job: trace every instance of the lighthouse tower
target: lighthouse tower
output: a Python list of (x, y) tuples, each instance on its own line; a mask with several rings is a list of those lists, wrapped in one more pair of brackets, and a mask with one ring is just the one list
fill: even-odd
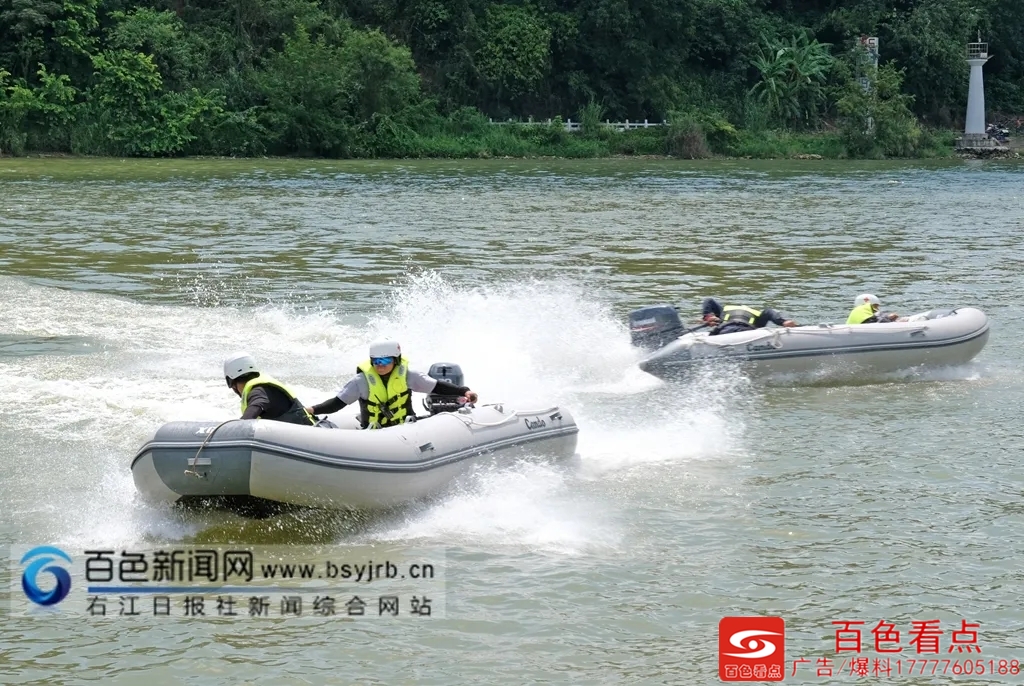
[(978, 42), (968, 43), (967, 48), (967, 61), (970, 67), (969, 91), (965, 129), (963, 138), (959, 142), (959, 147), (969, 149), (984, 149), (1001, 147), (996, 140), (989, 138), (986, 133), (984, 88), (983, 81), (983, 66), (990, 58), (987, 43), (982, 42), (979, 30)]

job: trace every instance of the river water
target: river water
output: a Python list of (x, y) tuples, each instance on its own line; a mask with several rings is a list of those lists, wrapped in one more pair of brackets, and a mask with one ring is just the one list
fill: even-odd
[[(413, 162), (2, 160), (0, 166), (0, 545), (129, 549), (160, 544), (325, 545), (337, 550), (400, 549), (444, 556), (444, 613), (432, 618), (237, 621), (5, 617), (0, 625), (1, 682), (196, 683), (718, 683), (718, 622), (723, 616), (780, 615), (786, 622), (786, 682), (850, 683), (863, 677), (816, 675), (816, 660), (858, 657), (835, 648), (835, 621), (865, 621), (863, 657), (878, 658), (869, 630), (882, 620), (895, 624), (906, 658), (1024, 659), (1023, 447), (1024, 355), (1017, 335), (1024, 284), (1024, 167), (1010, 163), (675, 162), (654, 160)], [(415, 366), (454, 360), (484, 402), (557, 402), (572, 411), (580, 427), (578, 457), (564, 464), (538, 459), (511, 463), (438, 500), (371, 517), (302, 511), (255, 520), (220, 511), (185, 513), (140, 502), (128, 466), (136, 448), (163, 421), (234, 416), (238, 399), (224, 387), (220, 361), (235, 349), (247, 349), (308, 402), (324, 401), (351, 374), (371, 339), (397, 337)], [(855, 295), (868, 290), (900, 314), (959, 304), (982, 307), (992, 319), (991, 341), (973, 362), (961, 368), (896, 375), (865, 384), (752, 384), (741, 378), (707, 376), (685, 386), (661, 383), (637, 370), (624, 319), (631, 308), (671, 301), (696, 318), (703, 295), (775, 307), (801, 323), (844, 320)], [(1011, 683), (1023, 677), (940, 674), (895, 674), (893, 683)], [(912, 622), (941, 619), (942, 655), (913, 654)], [(977, 622), (979, 655), (946, 654), (953, 630)], [(0, 579), (6, 589), (17, 573), (5, 568)]]

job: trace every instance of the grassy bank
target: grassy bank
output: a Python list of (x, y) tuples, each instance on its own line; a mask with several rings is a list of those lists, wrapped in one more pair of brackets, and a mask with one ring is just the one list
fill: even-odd
[[(465, 159), (553, 157), (574, 159), (628, 156), (650, 156), (698, 159), (719, 157), (754, 159), (818, 158), (825, 159), (929, 159), (954, 157), (955, 131), (917, 128), (913, 143), (898, 150), (903, 154), (888, 154), (883, 146), (853, 148), (841, 130), (827, 126), (817, 133), (767, 129), (738, 129), (721, 118), (681, 117), (669, 124), (625, 131), (593, 122), (571, 132), (559, 118), (548, 124), (507, 123), (494, 125), (476, 112), (444, 117), (425, 117), (409, 124), (386, 116), (353, 131), (342, 151), (335, 155), (283, 153), (285, 157), (336, 159)], [(222, 149), (197, 136), (175, 154), (108, 154), (73, 145), (69, 151), (73, 156), (106, 157), (247, 157), (282, 156), (282, 152), (256, 148)], [(60, 150), (35, 149), (30, 145), (20, 148), (17, 155), (60, 154)]]
[[(640, 156), (691, 159), (726, 158), (749, 159), (938, 159), (955, 157), (955, 132), (945, 131), (925, 132), (923, 144), (910, 156), (865, 156), (849, 154), (840, 135), (834, 132), (796, 133), (784, 131), (737, 131), (732, 139), (726, 142), (708, 143), (679, 142), (666, 127), (612, 132), (596, 137), (574, 132), (552, 130), (542, 126), (507, 125), (474, 135), (451, 133), (409, 133), (401, 138), (353, 154), (349, 159), (469, 159), (549, 157), (575, 159)], [(25, 151), (20, 156), (81, 156), (75, 154)], [(189, 152), (180, 157), (208, 156), (197, 152)], [(248, 156), (228, 155), (240, 158)]]
[(917, 158), (924, 159), (953, 157), (956, 132), (923, 129), (910, 155), (886, 155), (877, 151), (866, 154), (852, 153), (840, 132), (832, 130), (810, 133), (771, 130), (751, 131), (717, 123), (709, 125), (687, 120), (675, 124), (624, 131), (602, 126), (590, 127), (580, 131), (568, 131), (560, 120), (548, 124), (463, 124), (449, 119), (438, 126), (419, 132), (404, 128), (385, 132), (378, 130), (373, 144), (354, 157), (403, 158), (442, 158), (541, 157), (586, 158), (618, 156), (662, 156), (695, 159), (718, 157), (765, 159), (819, 157), (825, 159)]

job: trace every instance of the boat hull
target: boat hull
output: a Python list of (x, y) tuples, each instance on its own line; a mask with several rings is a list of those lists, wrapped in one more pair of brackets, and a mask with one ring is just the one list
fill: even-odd
[(245, 496), (294, 505), (357, 509), (389, 507), (421, 498), (441, 490), (472, 467), (498, 459), (507, 460), (526, 455), (543, 455), (556, 458), (573, 456), (579, 431), (569, 411), (555, 407), (527, 412), (508, 409), (500, 405), (487, 405), (451, 413), (441, 413), (415, 422), (373, 431), (306, 427), (267, 420), (233, 420), (220, 425), (214, 422), (173, 422), (162, 426), (140, 449), (130, 464), (137, 490), (147, 501), (162, 502), (208, 498)]

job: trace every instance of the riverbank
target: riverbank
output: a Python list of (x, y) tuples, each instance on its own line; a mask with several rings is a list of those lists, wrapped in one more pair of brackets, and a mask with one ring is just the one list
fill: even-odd
[[(438, 130), (422, 133), (406, 130), (393, 135), (375, 136), (374, 144), (355, 149), (346, 159), (422, 159), (559, 158), (570, 159), (636, 157), (698, 159), (716, 158), (735, 159), (877, 159), (885, 156), (867, 157), (851, 154), (839, 133), (834, 131), (799, 133), (787, 131), (753, 131), (724, 126), (707, 133), (701, 128), (681, 128), (668, 125), (625, 131), (602, 127), (595, 131), (569, 131), (557, 120), (550, 125), (524, 124), (491, 125), (470, 131)], [(897, 159), (940, 159), (958, 157), (954, 147), (956, 132), (945, 130), (922, 130), (921, 139), (913, 154)], [(261, 158), (265, 155), (207, 155), (194, 148), (177, 157), (209, 157)], [(79, 157), (75, 154), (26, 151), (20, 157)]]
[(1010, 148), (1008, 149), (988, 149), (966, 150), (956, 150), (955, 156), (961, 159), (985, 160), (994, 159), (1020, 159), (1022, 156), (1018, 149)]
[(700, 159), (717, 157), (741, 159), (873, 159), (888, 158), (915, 159), (955, 158), (956, 131), (923, 129), (911, 154), (901, 156), (878, 154), (864, 156), (851, 152), (842, 134), (836, 129), (807, 133), (778, 130), (755, 131), (736, 128), (726, 122), (697, 124), (692, 122), (625, 131), (603, 127), (581, 132), (568, 132), (558, 120), (547, 126), (516, 124), (493, 126), (472, 136), (453, 136), (449, 134), (416, 135), (405, 141), (398, 157), (552, 157), (575, 158), (628, 156), (659, 156), (675, 158)]

